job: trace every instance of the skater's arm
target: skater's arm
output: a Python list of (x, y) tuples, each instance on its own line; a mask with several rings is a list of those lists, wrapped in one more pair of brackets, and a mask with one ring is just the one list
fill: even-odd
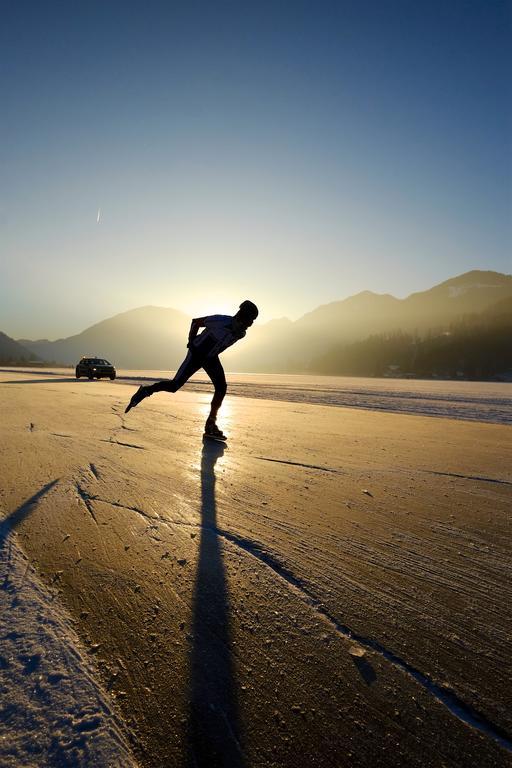
[(187, 346), (189, 346), (198, 333), (198, 329), (205, 326), (205, 318), (194, 318), (191, 323), (188, 339), (188, 343)]

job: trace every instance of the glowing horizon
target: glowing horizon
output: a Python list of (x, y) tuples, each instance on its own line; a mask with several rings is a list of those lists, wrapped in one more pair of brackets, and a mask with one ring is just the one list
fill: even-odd
[(506, 5), (435, 1), (424, 5), (339, 2), (314, 7), (306, 3), (264, 4), (258, 7), (181, 7), (155, 0), (150, 13), (138, 3), (113, 1), (106, 6), (97, 2), (71, 8), (30, 2), (5, 8), (0, 40), (3, 105), (0, 206), (2, 272), (0, 330), (15, 338), (56, 338), (77, 333), (102, 319), (148, 303), (194, 314), (232, 311), (248, 296), (261, 306), (261, 321), (285, 316), (294, 320), (318, 306), (367, 290), (403, 297), (475, 268), (511, 273), (512, 154), (509, 15)]

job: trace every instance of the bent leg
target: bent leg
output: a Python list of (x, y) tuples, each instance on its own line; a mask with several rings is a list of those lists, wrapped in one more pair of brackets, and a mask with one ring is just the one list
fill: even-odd
[(222, 403), (227, 390), (227, 385), (224, 370), (217, 355), (205, 362), (202, 366), (214, 385), (214, 395), (212, 400), (210, 414), (207, 421), (215, 423), (218, 411)]

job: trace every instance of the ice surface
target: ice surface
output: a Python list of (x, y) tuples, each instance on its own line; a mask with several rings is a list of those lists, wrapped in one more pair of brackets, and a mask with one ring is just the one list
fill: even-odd
[[(512, 382), (486, 382), (349, 377), (279, 374), (246, 374), (228, 373), (228, 394), (252, 398), (352, 408), (425, 416), (430, 416), (493, 423), (512, 424)], [(142, 370), (137, 371), (119, 370), (116, 382), (120, 384), (134, 384), (172, 378), (174, 371)], [(190, 391), (211, 391), (212, 385), (205, 373), (200, 370), (184, 387)], [(56, 377), (69, 376), (70, 381), (76, 381), (68, 369), (26, 370), (31, 375), (45, 373)], [(15, 372), (23, 369), (0, 369)]]
[[(384, 379), (324, 376), (261, 374), (228, 374), (228, 394), (263, 399), (353, 408), (416, 415), (441, 417), (493, 423), (512, 424), (512, 383), (426, 380)], [(142, 378), (153, 380), (172, 376), (170, 372), (157, 371), (121, 372), (118, 381), (127, 383)], [(211, 384), (203, 371), (199, 373), (185, 386), (192, 391), (211, 391)]]
[(131, 755), (119, 718), (96, 680), (92, 663), (84, 657), (69, 618), (40, 581), (19, 548), (7, 522), (0, 524), (0, 765), (4, 768), (34, 768), (71, 766), (75, 768), (97, 766), (116, 768), (134, 768), (136, 764)]

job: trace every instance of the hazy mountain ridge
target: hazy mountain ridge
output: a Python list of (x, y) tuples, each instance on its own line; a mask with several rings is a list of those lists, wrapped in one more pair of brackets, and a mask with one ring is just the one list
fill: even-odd
[[(502, 298), (512, 294), (512, 276), (495, 272), (474, 270), (443, 282), (427, 290), (413, 293), (403, 299), (399, 299), (389, 294), (378, 294), (367, 290), (341, 301), (322, 306), (303, 316), (297, 323), (303, 325), (310, 325), (328, 320), (334, 322), (343, 318), (349, 311), (355, 317), (365, 320), (365, 312), (380, 312), (377, 322), (398, 323), (422, 322), (426, 316), (430, 325), (435, 321), (442, 323), (452, 317), (474, 311), (480, 311)], [(376, 318), (366, 321), (374, 325)]]
[(24, 360), (27, 361), (37, 359), (34, 353), (19, 342), (6, 335), (6, 334), (0, 331), (0, 362), (12, 362)]
[[(243, 342), (226, 351), (223, 357), (227, 370), (246, 372), (311, 372), (311, 364), (335, 345), (351, 343), (367, 338), (373, 334), (397, 331), (420, 334), (445, 328), (451, 323), (469, 313), (480, 312), (512, 296), (512, 276), (495, 272), (474, 270), (402, 299), (386, 294), (378, 294), (368, 291), (317, 308), (295, 321), (283, 317), (251, 328)], [(52, 342), (44, 340), (33, 342), (24, 339), (24, 346), (47, 360), (74, 364), (83, 354), (96, 354), (109, 358), (118, 367), (174, 370), (179, 365), (185, 353), (190, 317), (170, 308), (147, 306), (127, 311), (95, 324), (78, 335)]]
[(399, 331), (423, 334), (429, 331), (441, 331), (454, 321), (468, 314), (484, 310), (503, 299), (512, 296), (512, 276), (495, 272), (474, 270), (446, 281), (422, 292), (416, 292), (401, 300), (389, 294), (377, 294), (370, 291), (364, 291), (348, 298), (321, 306), (286, 327), (273, 329), (273, 333), (266, 338), (261, 326), (262, 335), (252, 343), (228, 353), (232, 370), (267, 372), (315, 372), (311, 365), (320, 355), (336, 345), (356, 342), (378, 333)]
[(25, 342), (31, 349), (45, 359), (70, 364), (75, 363), (82, 355), (97, 355), (110, 359), (117, 367), (134, 368), (170, 368), (184, 351), (190, 320), (185, 314), (173, 309), (150, 306), (146, 306), (124, 312), (95, 324), (79, 334), (52, 342), (48, 341)]
[(320, 373), (335, 375), (376, 376), (404, 376), (491, 379), (512, 380), (512, 295), (488, 307), (481, 312), (464, 315), (441, 332), (430, 332), (423, 335), (400, 331), (377, 334), (356, 342), (335, 345), (313, 362), (312, 369)]

